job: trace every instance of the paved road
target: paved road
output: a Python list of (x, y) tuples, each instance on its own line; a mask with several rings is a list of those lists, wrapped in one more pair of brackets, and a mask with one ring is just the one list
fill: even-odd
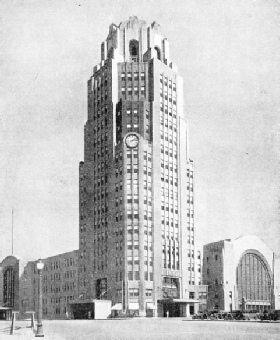
[[(116, 320), (64, 320), (44, 321), (44, 329), (45, 339), (58, 340), (67, 339), (71, 340), (90, 339), (98, 340), (107, 339), (121, 340), (128, 339), (163, 339), (214, 340), (224, 339), (235, 340), (239, 339), (254, 340), (280, 340), (280, 323), (250, 322), (216, 321), (188, 321), (181, 319), (167, 318), (151, 319), (144, 319), (134, 318), (136, 319)], [(34, 338), (34, 334), (28, 326), (28, 321), (17, 321), (15, 330), (13, 336), (9, 335), (9, 330), (10, 322), (0, 321), (0, 339), (30, 339)]]

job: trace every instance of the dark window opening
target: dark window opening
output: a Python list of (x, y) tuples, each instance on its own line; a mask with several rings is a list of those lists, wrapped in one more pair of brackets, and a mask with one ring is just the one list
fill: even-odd
[(10, 267), (5, 270), (3, 279), (4, 287), (3, 294), (4, 292), (4, 306), (9, 307), (14, 307), (14, 271), (12, 267)]
[(138, 61), (139, 42), (136, 40), (131, 40), (129, 44), (129, 50), (132, 62), (133, 61)]
[(104, 279), (98, 279), (96, 283), (97, 298), (101, 300), (104, 299), (106, 300), (107, 298), (107, 293), (108, 289), (107, 288), (107, 278), (102, 278)]
[(157, 59), (160, 60), (161, 60), (161, 53), (159, 48), (157, 47), (155, 47), (155, 48), (157, 55)]

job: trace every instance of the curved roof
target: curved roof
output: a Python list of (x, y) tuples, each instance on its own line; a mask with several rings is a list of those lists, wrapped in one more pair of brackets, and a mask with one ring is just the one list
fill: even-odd
[(262, 254), (267, 261), (271, 269), (272, 267), (273, 257), (273, 253), (271, 249), (264, 243), (262, 239), (255, 235), (243, 235), (232, 241), (235, 256), (234, 257), (234, 268), (236, 268), (242, 256), (246, 251), (250, 250), (254, 250)]
[(10, 256), (5, 257), (2, 261), (0, 265), (3, 266), (10, 263), (15, 263), (20, 260), (19, 259), (19, 258), (16, 257), (12, 255), (8, 255)]

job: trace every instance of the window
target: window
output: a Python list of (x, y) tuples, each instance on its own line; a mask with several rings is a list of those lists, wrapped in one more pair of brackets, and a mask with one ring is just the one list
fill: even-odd
[(132, 61), (137, 62), (138, 60), (138, 56), (139, 42), (136, 40), (134, 39), (129, 42), (129, 48), (130, 56)]
[(195, 292), (189, 292), (189, 297), (190, 299), (194, 299), (195, 297)]
[(159, 48), (159, 47), (156, 46), (155, 48), (156, 54), (158, 60), (161, 60), (161, 52)]
[(11, 267), (9, 267), (5, 270), (3, 279), (4, 283), (4, 302), (6, 306), (14, 307), (14, 269)]
[(152, 294), (153, 290), (151, 289), (146, 289), (146, 297), (152, 297)]
[(130, 288), (129, 291), (129, 297), (138, 297), (139, 295), (139, 289), (137, 288)]

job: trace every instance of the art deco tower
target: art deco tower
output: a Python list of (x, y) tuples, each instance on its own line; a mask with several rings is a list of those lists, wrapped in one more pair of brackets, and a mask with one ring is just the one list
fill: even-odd
[(141, 315), (162, 315), (168, 310), (175, 315), (185, 315), (188, 307), (191, 287), (195, 282), (194, 272), (189, 255), (194, 250), (193, 225), (193, 163), (188, 159), (187, 128), (183, 110), (183, 85), (175, 67), (170, 58), (168, 40), (162, 36), (160, 26), (154, 22), (150, 26), (136, 17), (131, 17), (118, 26), (111, 24), (106, 41), (101, 44), (101, 63), (94, 67), (93, 74), (88, 83), (88, 118), (84, 131), (85, 135), (84, 162), (80, 162), (80, 228), (79, 295), (87, 299), (110, 299), (113, 303), (113, 310)]

